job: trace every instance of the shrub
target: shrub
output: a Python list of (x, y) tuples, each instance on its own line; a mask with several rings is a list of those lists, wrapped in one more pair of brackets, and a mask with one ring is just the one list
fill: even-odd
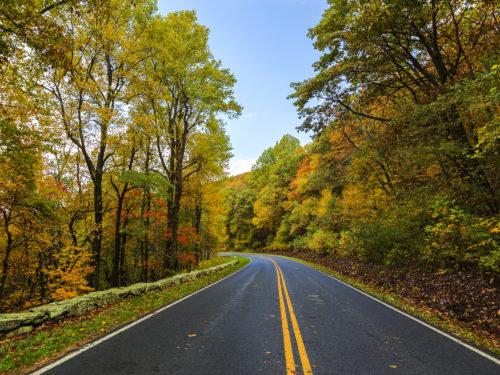
[(428, 222), (429, 213), (427, 209), (420, 208), (416, 202), (408, 201), (393, 202), (384, 211), (379, 212), (378, 216), (370, 220), (359, 221), (349, 234), (347, 239), (350, 240), (350, 248), (359, 259), (387, 265), (405, 264), (421, 262), (424, 249), (425, 226)]
[(432, 210), (432, 223), (425, 228), (427, 234), (426, 241), (427, 256), (432, 262), (437, 263), (444, 267), (457, 267), (468, 264), (474, 264), (486, 270), (500, 271), (500, 217), (482, 218), (465, 212), (447, 198), (435, 200), (431, 206)]
[(308, 246), (311, 250), (319, 254), (326, 255), (335, 252), (338, 247), (339, 239), (340, 235), (338, 234), (321, 229), (319, 229), (313, 234)]
[(309, 251), (309, 244), (311, 240), (309, 236), (300, 236), (295, 238), (294, 237), (292, 244), (293, 249), (300, 251)]

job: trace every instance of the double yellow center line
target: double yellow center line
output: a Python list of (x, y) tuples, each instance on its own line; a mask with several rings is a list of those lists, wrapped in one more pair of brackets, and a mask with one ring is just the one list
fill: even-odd
[(284, 294), (289, 313), (298, 350), (302, 366), (303, 373), (308, 375), (312, 374), (311, 368), (307, 354), (300, 331), (299, 327), (293, 308), (288, 292), (281, 268), (279, 266), (273, 259), (265, 257), (261, 257), (271, 261), (274, 265), (276, 270), (279, 294), (279, 298), (283, 336), (287, 375), (299, 374), (296, 370), (288, 321), (284, 298), (283, 295)]

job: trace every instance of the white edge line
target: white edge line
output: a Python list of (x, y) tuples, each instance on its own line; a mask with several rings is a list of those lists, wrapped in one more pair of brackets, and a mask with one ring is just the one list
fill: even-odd
[(202, 288), (157, 310), (114, 331), (95, 341), (93, 341), (84, 345), (78, 349), (50, 363), (35, 371), (30, 373), (32, 375), (37, 375), (42, 374), (75, 357), (84, 352), (117, 335), (126, 330), (163, 311), (199, 293), (236, 274), (248, 266), (253, 261), (250, 257), (250, 262), (239, 270), (228, 275), (221, 279)]
[(480, 355), (492, 361), (498, 365), (500, 365), (500, 361), (499, 359), (484, 352), (451, 335), (446, 333), (439, 329), (389, 304), (359, 289), (343, 281), (320, 270), (314, 268), (308, 265), (293, 259), (285, 258), (301, 264), (335, 280), (364, 295), (399, 313), (412, 320), (419, 323), (424, 326), (442, 335), (455, 342)]

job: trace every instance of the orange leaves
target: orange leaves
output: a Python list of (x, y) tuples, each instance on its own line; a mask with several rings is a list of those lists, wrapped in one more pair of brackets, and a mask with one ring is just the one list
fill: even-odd
[[(91, 259), (91, 253), (80, 248), (75, 248), (70, 246), (64, 249), (60, 252), (54, 255), (54, 263), (47, 266), (45, 270), (48, 280), (48, 289), (52, 300), (61, 300), (73, 297), (77, 295), (94, 290), (89, 287), (86, 277), (94, 270), (89, 264)], [(57, 263), (57, 266), (52, 265)]]
[(195, 228), (189, 227), (181, 227), (178, 232), (178, 236), (177, 241), (181, 244), (186, 248), (188, 248), (191, 244), (195, 245), (199, 244), (200, 240), (200, 238)]
[(306, 181), (312, 169), (312, 158), (313, 157), (309, 156), (301, 163), (297, 172), (296, 178), (291, 181), (289, 186), (291, 190), (288, 195), (291, 200), (300, 200), (301, 192), (300, 194), (300, 189)]
[(196, 265), (196, 257), (193, 251), (189, 252), (184, 252), (177, 255), (177, 257), (178, 261), (182, 268), (183, 267), (192, 267)]

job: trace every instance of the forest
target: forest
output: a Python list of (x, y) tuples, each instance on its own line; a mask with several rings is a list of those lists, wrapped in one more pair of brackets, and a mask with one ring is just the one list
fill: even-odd
[(264, 151), (248, 173), (227, 178), (227, 169), (232, 151), (224, 120), (236, 118), (243, 110), (234, 97), (235, 78), (209, 50), (209, 28), (199, 24), (194, 10), (159, 15), (155, 0), (1, 0), (0, 15), (0, 312), (14, 312), (96, 290), (156, 280), (195, 266), (219, 250), (273, 252), (315, 261), (401, 295), (424, 307), (472, 324), (474, 328), (499, 338), (500, 238), (500, 194), (499, 37), (498, 10), (495, 1), (465, 0), (329, 0), (320, 22), (308, 31), (320, 58), (314, 64), (314, 76), (291, 84), (291, 99), (302, 121), (299, 130), (312, 136), (307, 146), (289, 134)]
[(239, 115), (241, 108), (233, 96), (234, 77), (211, 53), (208, 45), (209, 29), (198, 23), (195, 11), (182, 11), (160, 16), (154, 0), (2, 0), (0, 11), (0, 312), (13, 312), (95, 290), (161, 279), (182, 269), (189, 269), (218, 249), (224, 238), (224, 217), (221, 208), (222, 196), (218, 188), (231, 155), (231, 148), (222, 117), (231, 118)]
[(288, 135), (262, 153), (250, 172), (228, 179), (223, 187), (226, 210), (226, 248), (236, 250), (253, 249), (292, 255), (328, 265), (347, 275), (356, 275), (367, 282), (390, 289), (415, 301), (422, 306), (475, 324), (476, 328), (498, 334), (500, 251), (500, 187), (499, 46), (498, 10), (494, 2), (455, 0), (409, 1), (329, 0), (329, 5), (319, 23), (308, 32), (315, 48), (323, 54), (315, 64), (315, 76), (292, 84), (293, 92), (290, 96), (303, 120), (300, 130), (311, 134), (313, 142), (301, 147), (298, 139)]

